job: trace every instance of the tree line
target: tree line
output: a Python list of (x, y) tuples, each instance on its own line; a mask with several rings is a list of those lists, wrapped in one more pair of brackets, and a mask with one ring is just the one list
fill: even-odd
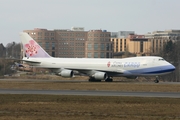
[(20, 59), (21, 55), (21, 45), (20, 43), (12, 42), (13, 43), (9, 43), (5, 46), (2, 44), (0, 44), (0, 76), (2, 76), (7, 74), (11, 74), (15, 71), (11, 70), (11, 66), (14, 64), (14, 60), (9, 60), (12, 59)]
[(20, 53), (21, 49), (21, 44), (20, 43), (12, 42), (13, 43), (8, 43), (5, 48), (2, 43), (1, 45), (0, 43), (0, 58), (6, 58), (4, 57), (9, 58), (20, 58), (21, 52)]
[[(157, 55), (163, 57), (165, 60), (173, 64), (176, 68), (176, 70), (170, 74), (165, 75), (161, 76), (160, 75), (160, 79), (164, 81), (168, 81), (179, 82), (180, 80), (180, 74), (179, 76), (180, 70), (180, 41), (172, 42), (174, 41), (168, 41), (164, 46), (160, 53)], [(20, 59), (21, 57), (21, 45), (20, 43), (12, 42), (7, 44), (6, 47), (3, 47), (1, 43), (0, 50), (0, 75), (9, 74), (11, 74), (13, 72), (10, 68), (13, 63), (14, 65), (13, 61), (7, 60), (5, 59), (10, 58)]]

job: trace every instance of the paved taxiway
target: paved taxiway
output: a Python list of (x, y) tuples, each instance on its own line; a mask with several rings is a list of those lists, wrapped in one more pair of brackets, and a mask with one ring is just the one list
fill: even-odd
[[(99, 91), (93, 90), (95, 91), (87, 90), (35, 90), (11, 89), (0, 89), (0, 94), (38, 94), (55, 95), (81, 95), (98, 96), (124, 96), (141, 97), (161, 97), (176, 98), (180, 98), (180, 92), (136, 92), (118, 91)], [(38, 80), (30, 79), (32, 80), (26, 79), (0, 79), (0, 81), (16, 81), (33, 82), (61, 82), (66, 83), (70, 82), (75, 83), (87, 82), (87, 80)], [(158, 84), (180, 84), (180, 82), (161, 82)], [(154, 84), (156, 83), (146, 82), (141, 83), (137, 82), (138, 83), (134, 82), (134, 84), (143, 84), (145, 83), (150, 84)]]
[[(51, 80), (41, 79), (43, 80), (39, 79), (0, 79), (0, 81), (9, 81), (24, 82), (51, 82), (66, 83), (76, 83), (89, 82), (86, 80)], [(121, 83), (127, 83), (142, 84), (157, 84), (157, 83), (152, 82), (154, 81), (146, 82), (139, 82), (131, 81), (133, 82), (123, 81), (114, 81), (112, 82)], [(158, 84), (176, 84), (180, 84), (180, 82), (159, 82)]]
[(29, 90), (13, 89), (0, 89), (0, 94), (38, 94), (55, 95), (81, 95), (98, 96), (125, 96), (142, 97), (161, 97), (176, 98), (180, 98), (180, 93), (172, 92), (129, 92), (113, 91), (92, 91), (86, 90), (88, 91), (82, 90)]

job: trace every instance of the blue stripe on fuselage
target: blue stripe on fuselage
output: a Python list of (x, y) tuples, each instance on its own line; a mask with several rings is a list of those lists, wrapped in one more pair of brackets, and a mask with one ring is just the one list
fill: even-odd
[(162, 73), (171, 72), (175, 70), (175, 67), (171, 65), (166, 65), (168, 66), (162, 66), (147, 68), (132, 70), (128, 71), (133, 74), (158, 74)]

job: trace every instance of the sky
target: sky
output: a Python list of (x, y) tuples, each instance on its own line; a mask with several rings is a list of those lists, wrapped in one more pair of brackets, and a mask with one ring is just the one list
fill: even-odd
[(35, 28), (42, 28), (50, 30), (57, 29), (71, 29), (71, 27), (84, 27), (86, 31), (97, 29), (107, 30), (108, 32), (127, 31), (135, 31), (136, 34), (145, 34), (149, 32), (157, 31), (157, 30), (161, 31), (173, 29), (180, 30), (180, 0), (0, 0), (0, 41), (5, 47), (9, 43), (15, 42), (19, 44), (20, 40), (19, 33), (25, 30), (32, 30)]

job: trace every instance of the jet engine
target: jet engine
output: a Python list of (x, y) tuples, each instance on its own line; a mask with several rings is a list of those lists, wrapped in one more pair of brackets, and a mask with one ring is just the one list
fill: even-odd
[(73, 77), (74, 74), (72, 70), (63, 70), (57, 74), (63, 77)]
[(104, 72), (96, 72), (92, 77), (96, 79), (97, 80), (103, 80), (107, 78), (107, 74)]

